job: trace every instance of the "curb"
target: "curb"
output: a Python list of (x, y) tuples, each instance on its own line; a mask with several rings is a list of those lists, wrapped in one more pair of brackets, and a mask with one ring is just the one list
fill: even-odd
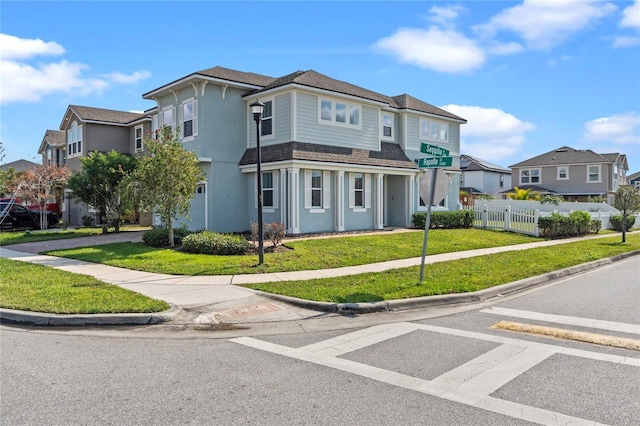
[(172, 306), (169, 310), (156, 313), (131, 313), (109, 314), (59, 314), (43, 313), (4, 309), (0, 308), (0, 323), (41, 326), (80, 326), (129, 325), (151, 325), (171, 321), (184, 312), (180, 306)]
[(399, 299), (369, 303), (337, 303), (313, 301), (259, 291), (255, 291), (262, 296), (294, 305), (303, 308), (317, 311), (346, 314), (358, 314), (400, 311), (447, 305), (481, 302), (498, 297), (515, 294), (543, 284), (573, 275), (640, 255), (640, 250), (573, 266), (559, 270), (528, 278), (469, 293), (464, 293), (441, 295), (419, 297), (407, 299)]

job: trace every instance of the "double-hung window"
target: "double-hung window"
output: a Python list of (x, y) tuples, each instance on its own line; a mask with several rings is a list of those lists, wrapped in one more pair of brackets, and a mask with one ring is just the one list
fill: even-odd
[(273, 101), (265, 101), (264, 106), (260, 130), (261, 128), (261, 137), (273, 135)]
[(163, 128), (167, 127), (170, 129), (171, 133), (173, 133), (175, 129), (174, 128), (175, 123), (174, 120), (174, 116), (175, 108), (170, 106), (168, 107), (163, 108), (161, 118), (162, 118), (161, 129), (165, 129)]
[(536, 184), (540, 183), (540, 169), (521, 169), (520, 174), (520, 184)]
[(182, 139), (188, 141), (198, 134), (197, 127), (197, 100), (191, 98), (182, 102), (180, 110), (181, 132)]
[(561, 167), (557, 167), (557, 180), (568, 180), (569, 178), (569, 171), (568, 167), (564, 166), (559, 166)]
[(319, 122), (324, 123), (356, 128), (360, 128), (361, 124), (360, 119), (361, 109), (360, 105), (325, 99), (321, 99), (319, 106)]
[(134, 133), (135, 133), (134, 137), (135, 141), (135, 151), (139, 151), (143, 150), (143, 127), (142, 125), (140, 126), (136, 126), (134, 129)]
[(386, 139), (393, 139), (393, 115), (385, 113), (383, 114), (382, 115), (382, 137)]
[(67, 130), (67, 150), (69, 158), (78, 156), (82, 155), (82, 125), (79, 126), (75, 120), (72, 124), (71, 128)]
[(326, 171), (312, 170), (305, 170), (305, 208), (310, 210), (311, 213), (324, 212), (324, 210), (330, 208), (330, 172)]
[(350, 208), (357, 212), (366, 210), (371, 207), (371, 174), (355, 173), (349, 173), (349, 208)]
[(263, 204), (263, 208), (274, 208), (274, 185), (273, 172), (264, 172), (262, 178), (262, 188)]
[(420, 130), (419, 135), (420, 139), (441, 141), (444, 142), (448, 142), (449, 124), (447, 123), (438, 121), (430, 119), (420, 118)]
[(601, 166), (599, 165), (588, 165), (587, 168), (587, 183), (600, 183), (601, 181)]

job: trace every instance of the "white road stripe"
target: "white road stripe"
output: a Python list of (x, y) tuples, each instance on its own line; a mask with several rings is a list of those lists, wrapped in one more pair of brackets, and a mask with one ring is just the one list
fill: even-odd
[(548, 322), (568, 325), (572, 325), (585, 327), (640, 335), (640, 325), (636, 324), (623, 323), (577, 317), (540, 313), (536, 312), (497, 307), (484, 309), (479, 312), (490, 314)]

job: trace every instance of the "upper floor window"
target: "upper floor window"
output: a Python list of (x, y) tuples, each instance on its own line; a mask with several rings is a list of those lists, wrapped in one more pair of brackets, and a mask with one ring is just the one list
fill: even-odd
[(588, 166), (587, 167), (587, 183), (597, 183), (601, 182), (601, 166), (599, 165), (590, 165)]
[(135, 151), (141, 151), (143, 148), (143, 127), (142, 125), (134, 127), (134, 131), (135, 147)]
[(82, 125), (79, 126), (75, 120), (72, 124), (71, 128), (67, 130), (67, 150), (69, 158), (78, 156), (82, 155)]
[(520, 184), (535, 184), (540, 183), (540, 169), (520, 169)]
[(197, 101), (191, 98), (182, 102), (180, 110), (181, 131), (181, 135), (184, 140), (188, 141), (198, 134), (197, 127)]
[(394, 138), (393, 137), (393, 115), (385, 113), (383, 113), (382, 116), (382, 134), (383, 138), (390, 139)]
[(343, 102), (324, 99), (320, 99), (320, 108), (319, 121), (328, 124), (334, 124), (360, 128), (360, 107), (359, 105)]
[(569, 178), (569, 171), (568, 167), (563, 167), (565, 166), (561, 167), (558, 167), (557, 170), (557, 180), (568, 180)]
[(442, 141), (448, 141), (449, 125), (448, 123), (441, 122), (429, 119), (421, 118), (420, 121), (420, 139), (428, 139)]
[(151, 133), (151, 138), (153, 139), (157, 139), (157, 134), (159, 130), (158, 117), (158, 115), (157, 114), (152, 116)]
[(169, 127), (171, 128), (171, 132), (173, 133), (175, 128), (174, 115), (175, 108), (170, 106), (168, 107), (163, 108), (161, 116), (162, 121), (161, 124), (160, 128)]
[(499, 188), (503, 188), (504, 186), (504, 175), (500, 175), (499, 180)]
[(273, 135), (273, 101), (265, 101), (261, 123), (261, 136), (266, 136)]
[(305, 170), (305, 208), (310, 210), (310, 212), (324, 212), (324, 209), (330, 208), (330, 172), (324, 172), (317, 170)]

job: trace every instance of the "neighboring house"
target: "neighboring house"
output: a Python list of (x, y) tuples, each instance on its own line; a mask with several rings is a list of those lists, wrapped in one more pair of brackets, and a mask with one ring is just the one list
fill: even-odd
[[(65, 113), (59, 131), (53, 130), (46, 131), (39, 149), (38, 153), (42, 155), (43, 164), (57, 165), (61, 167), (65, 165), (75, 172), (81, 170), (81, 158), (94, 151), (107, 152), (114, 150), (124, 153), (133, 153), (137, 151), (136, 142), (142, 143), (142, 137), (137, 138), (135, 133), (140, 126), (150, 128), (151, 118), (144, 114), (74, 105), (69, 105)], [(74, 225), (82, 225), (82, 216), (89, 215), (94, 216), (96, 212), (88, 209), (86, 205), (73, 199), (71, 194), (67, 192), (61, 207), (62, 218), (66, 223)], [(99, 216), (95, 216), (96, 224), (100, 223)]]
[(559, 148), (510, 166), (512, 173), (512, 186), (526, 189), (531, 188), (543, 194), (553, 194), (562, 196), (568, 201), (589, 201), (590, 197), (604, 196), (610, 205), (613, 201), (613, 195), (620, 185), (626, 184), (626, 173), (628, 169), (626, 154), (615, 153), (599, 154), (589, 150), (579, 150), (566, 146)]
[[(27, 160), (23, 159), (0, 165), (0, 170), (5, 171), (12, 169), (17, 173), (25, 171), (30, 169), (34, 167), (40, 166), (40, 164)], [(0, 193), (0, 198), (10, 197), (12, 194), (4, 193)]]
[(501, 192), (511, 186), (511, 172), (509, 169), (469, 155), (463, 154), (460, 157), (460, 162), (461, 178), (460, 183), (461, 189), (473, 196), (480, 195), (488, 195), (497, 198), (501, 197)]
[(632, 174), (627, 176), (627, 184), (630, 185), (637, 187), (635, 188), (640, 188), (640, 172), (636, 172)]
[[(390, 97), (311, 71), (299, 71), (279, 78), (215, 67), (190, 74), (144, 94), (142, 98), (155, 101), (156, 106), (140, 114), (70, 105), (59, 128), (66, 136), (66, 165), (79, 171), (81, 157), (94, 150), (107, 151), (111, 149), (132, 154), (144, 152), (144, 137), (168, 125), (178, 133), (178, 138), (188, 150), (196, 152), (206, 178), (197, 188), (188, 218), (181, 218), (175, 223), (195, 230), (206, 229), (218, 232), (243, 232), (250, 229), (250, 223), (257, 220), (256, 127), (249, 105), (258, 99), (265, 104), (260, 133), (264, 223), (283, 222), (289, 234), (376, 229), (392, 226), (411, 227), (413, 213), (427, 210), (419, 195), (419, 177), (422, 171), (416, 164), (418, 158), (428, 157), (420, 152), (421, 143), (429, 143), (449, 150), (453, 159), (452, 167), (445, 170), (451, 183), (448, 197), (435, 209), (454, 210), (458, 209), (460, 127), (466, 120), (406, 94)], [(39, 150), (48, 159), (47, 150), (59, 147), (53, 132)], [(78, 223), (83, 212), (69, 205), (69, 223)]]

